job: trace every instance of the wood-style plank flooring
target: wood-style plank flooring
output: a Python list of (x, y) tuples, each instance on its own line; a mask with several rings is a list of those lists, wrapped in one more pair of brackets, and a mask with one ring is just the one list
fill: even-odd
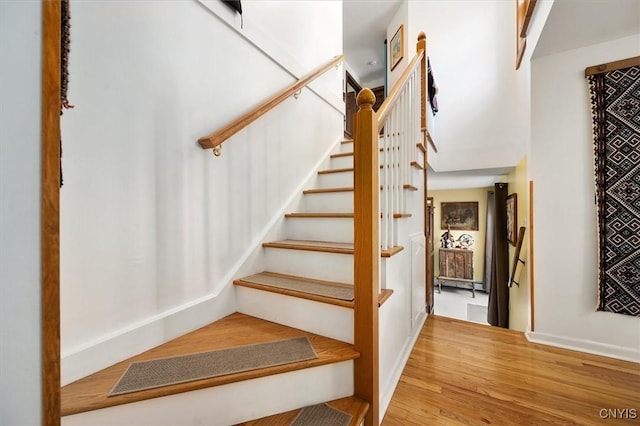
[[(522, 333), (431, 315), (424, 327), (408, 361), (382, 424), (386, 426), (428, 425), (592, 425), (640, 424), (640, 364), (541, 345), (528, 342)], [(609, 409), (618, 410), (615, 419)]]

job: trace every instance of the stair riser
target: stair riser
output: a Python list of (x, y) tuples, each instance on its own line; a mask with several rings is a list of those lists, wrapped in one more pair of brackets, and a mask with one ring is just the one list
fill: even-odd
[(332, 281), (353, 284), (353, 256), (346, 254), (327, 253), (299, 250), (294, 250), (274, 248), (265, 248), (266, 270), (278, 273), (292, 275), (311, 277), (315, 279)]
[(353, 361), (345, 361), (339, 363), (301, 370), (189, 392), (183, 393), (62, 417), (62, 426), (128, 426), (132, 425), (145, 426), (205, 425), (222, 426), (238, 423), (330, 400), (353, 395)]
[(353, 167), (353, 156), (345, 156), (343, 157), (335, 157), (330, 159), (330, 168), (332, 169), (345, 168), (349, 168)]
[(337, 173), (318, 174), (317, 183), (316, 183), (318, 188), (346, 187), (353, 187), (353, 172), (341, 172)]
[(353, 192), (333, 192), (331, 193), (323, 193), (305, 194), (303, 197), (302, 206), (305, 212), (318, 212), (347, 213), (353, 213)]
[(349, 243), (354, 243), (353, 235), (354, 231), (353, 226), (353, 218), (287, 218), (286, 225), (288, 239), (319, 241), (327, 241)]
[(318, 334), (349, 343), (353, 343), (353, 309), (313, 301), (305, 299), (244, 287), (236, 285), (236, 299), (239, 312), (281, 324)]
[(342, 143), (341, 142), (339, 151), (344, 153), (349, 152), (353, 152), (354, 148), (354, 146), (353, 142), (348, 142), (350, 143)]
[[(332, 169), (339, 168), (353, 167), (353, 155), (348, 155), (346, 156), (334, 157), (330, 159), (330, 166)], [(379, 159), (380, 164), (385, 163), (384, 157), (382, 152), (380, 152)], [(394, 162), (398, 162), (397, 159), (395, 161), (391, 161), (391, 158), (385, 162), (389, 163)]]

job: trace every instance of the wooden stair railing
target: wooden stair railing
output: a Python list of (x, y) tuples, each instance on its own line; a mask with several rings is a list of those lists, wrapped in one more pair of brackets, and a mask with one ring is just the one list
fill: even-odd
[[(386, 134), (381, 139), (398, 139), (399, 133), (410, 133), (411, 145), (415, 151), (417, 142), (426, 145), (426, 38), (424, 33), (419, 33), (416, 55), (402, 75), (377, 113), (372, 110), (375, 99), (373, 92), (366, 87), (357, 96), (358, 110), (354, 118), (354, 317), (354, 347), (362, 355), (354, 362), (354, 395), (369, 402), (370, 408), (365, 419), (365, 426), (376, 426), (380, 425), (379, 364), (379, 324), (378, 305), (380, 258), (380, 249), (388, 243), (393, 244), (393, 231), (381, 229), (395, 210), (391, 199), (401, 199), (403, 182), (396, 175), (392, 183), (385, 169), (400, 169), (395, 165), (405, 163), (407, 169), (411, 161), (407, 155), (400, 153), (401, 149), (386, 149), (391, 146), (383, 146), (383, 161), (389, 161), (384, 169), (379, 168), (380, 154), (379, 131), (384, 125)], [(401, 127), (396, 127), (394, 111), (398, 105), (404, 105), (403, 111), (410, 111), (408, 120)], [(424, 206), (426, 206), (426, 152), (422, 159), (424, 168)], [(390, 152), (393, 158), (384, 157)], [(410, 85), (411, 93), (405, 92)], [(379, 202), (380, 197), (387, 197), (382, 199), (382, 206)], [(381, 184), (386, 188), (380, 191)]]
[(398, 103), (402, 90), (406, 88), (409, 83), (409, 77), (415, 72), (418, 67), (422, 65), (422, 60), (424, 57), (424, 50), (420, 49), (400, 77), (380, 107), (377, 112), (377, 125), (379, 129), (383, 127), (385, 122), (394, 106)]
[(334, 57), (333, 59), (313, 70), (289, 86), (283, 89), (270, 98), (250, 110), (230, 123), (216, 131), (206, 136), (199, 138), (198, 142), (203, 149), (214, 149), (214, 155), (220, 155), (220, 145), (228, 139), (246, 127), (290, 97), (308, 85), (331, 68), (344, 61), (344, 55), (341, 54)]

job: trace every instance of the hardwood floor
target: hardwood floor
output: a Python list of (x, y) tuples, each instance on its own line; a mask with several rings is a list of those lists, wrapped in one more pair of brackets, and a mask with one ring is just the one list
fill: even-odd
[(425, 325), (408, 361), (382, 424), (386, 426), (427, 425), (594, 425), (640, 424), (640, 364), (535, 344), (528, 342), (522, 333), (431, 315)]

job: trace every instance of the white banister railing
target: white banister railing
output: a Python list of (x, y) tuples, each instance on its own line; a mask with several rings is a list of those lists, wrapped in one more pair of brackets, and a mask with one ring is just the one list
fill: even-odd
[(394, 215), (408, 213), (404, 193), (405, 185), (413, 186), (411, 168), (411, 163), (418, 163), (416, 144), (422, 141), (421, 116), (421, 89), (422, 73), (420, 65), (423, 53), (417, 55), (413, 67), (406, 69), (409, 71), (405, 81), (401, 80), (396, 100), (389, 108), (385, 119), (377, 125), (385, 130), (380, 138), (381, 158), (380, 181), (381, 185), (380, 202), (381, 221), (380, 232), (381, 249), (386, 250), (398, 245), (398, 238)]

